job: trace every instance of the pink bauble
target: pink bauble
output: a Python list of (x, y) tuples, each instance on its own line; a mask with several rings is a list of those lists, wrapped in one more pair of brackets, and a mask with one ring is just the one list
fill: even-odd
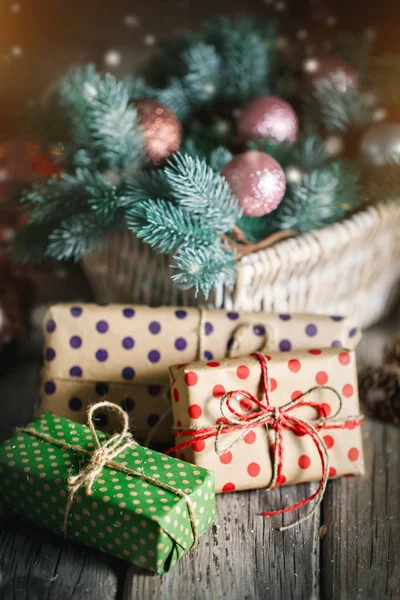
[(313, 88), (317, 82), (323, 80), (328, 81), (334, 88), (343, 93), (350, 89), (356, 89), (359, 84), (359, 78), (357, 72), (349, 65), (344, 61), (335, 57), (319, 57), (307, 59), (303, 65), (304, 81), (307, 87)]
[(283, 169), (275, 159), (266, 153), (255, 151), (247, 151), (236, 156), (224, 167), (222, 174), (227, 180), (238, 199), (244, 215), (253, 217), (262, 216), (271, 212), (278, 206), (284, 196), (286, 188), (286, 181)]
[(292, 143), (296, 141), (298, 133), (298, 118), (292, 106), (282, 99), (275, 97), (262, 97), (250, 102), (241, 110), (237, 120), (237, 130), (241, 140), (245, 142), (268, 138), (274, 139), (278, 143)]

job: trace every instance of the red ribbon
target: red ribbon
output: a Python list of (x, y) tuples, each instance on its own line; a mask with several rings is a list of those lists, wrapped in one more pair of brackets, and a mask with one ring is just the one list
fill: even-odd
[[(174, 435), (178, 437), (189, 437), (189, 439), (169, 449), (165, 454), (170, 454), (191, 446), (199, 441), (204, 441), (210, 438), (215, 438), (215, 453), (221, 455), (228, 451), (232, 446), (241, 441), (249, 430), (257, 427), (264, 426), (273, 430), (275, 434), (275, 440), (272, 447), (273, 459), (273, 473), (267, 489), (278, 487), (282, 477), (284, 454), (282, 435), (283, 430), (289, 430), (310, 436), (316, 447), (322, 464), (322, 474), (317, 490), (305, 499), (285, 508), (261, 513), (264, 516), (272, 516), (289, 512), (301, 508), (316, 499), (316, 503), (313, 508), (308, 514), (287, 527), (281, 527), (280, 530), (288, 529), (311, 517), (322, 500), (329, 476), (329, 457), (326, 445), (319, 433), (320, 429), (339, 429), (354, 428), (360, 425), (363, 417), (347, 417), (346, 420), (335, 419), (342, 409), (342, 400), (340, 394), (333, 388), (329, 386), (314, 386), (293, 400), (280, 407), (275, 407), (271, 405), (269, 397), (269, 382), (267, 357), (257, 352), (253, 354), (259, 361), (261, 368), (263, 391), (265, 395), (265, 403), (261, 402), (257, 397), (245, 390), (238, 390), (230, 391), (221, 398), (220, 405), (222, 416), (214, 426), (188, 429), (174, 429)], [(338, 397), (339, 405), (335, 413), (328, 417), (323, 403), (306, 401), (306, 397), (317, 389), (326, 389), (331, 391)], [(259, 410), (246, 415), (237, 412), (232, 405), (232, 399), (246, 398), (256, 405)], [(312, 421), (299, 418), (292, 414), (292, 410), (306, 406), (314, 408), (318, 414), (318, 418)], [(220, 448), (220, 438), (225, 435), (239, 430), (240, 436), (227, 448)]]

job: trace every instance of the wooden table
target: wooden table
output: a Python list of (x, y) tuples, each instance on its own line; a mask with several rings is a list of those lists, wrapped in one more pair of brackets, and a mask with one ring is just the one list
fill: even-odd
[[(365, 456), (367, 472), (363, 478), (346, 478), (329, 483), (322, 505), (313, 518), (295, 529), (280, 533), (274, 528), (283, 522), (281, 517), (269, 521), (258, 514), (272, 506), (289, 505), (309, 495), (315, 488), (315, 484), (284, 487), (270, 492), (260, 491), (224, 495), (217, 500), (217, 524), (201, 538), (197, 548), (189, 553), (171, 572), (161, 577), (146, 573), (106, 555), (63, 540), (50, 533), (16, 519), (3, 521), (0, 533), (0, 600), (131, 600), (136, 599), (191, 600), (312, 599), (367, 600), (400, 599), (400, 428), (367, 420), (363, 427)], [(15, 425), (25, 424), (32, 418), (38, 387), (40, 360), (40, 339), (36, 338), (0, 379), (0, 440), (6, 439)], [(393, 333), (394, 324), (392, 320), (366, 333), (360, 347), (359, 362), (378, 362), (383, 340)]]

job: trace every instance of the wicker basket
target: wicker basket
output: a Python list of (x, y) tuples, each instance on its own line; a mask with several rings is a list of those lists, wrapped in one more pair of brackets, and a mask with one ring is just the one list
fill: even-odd
[[(231, 290), (221, 285), (209, 299), (208, 306), (223, 307), (230, 309), (257, 311), (302, 312), (347, 315), (360, 327), (367, 327), (381, 318), (389, 309), (395, 297), (400, 277), (400, 203), (389, 203), (368, 207), (342, 222), (320, 230), (281, 241), (273, 246), (249, 254), (238, 261), (236, 283)], [(102, 252), (85, 256), (82, 262), (98, 301), (143, 304), (196, 305), (199, 301), (191, 290), (183, 292), (175, 287), (170, 277), (171, 273), (167, 257), (155, 253), (131, 234), (123, 231), (111, 234)]]

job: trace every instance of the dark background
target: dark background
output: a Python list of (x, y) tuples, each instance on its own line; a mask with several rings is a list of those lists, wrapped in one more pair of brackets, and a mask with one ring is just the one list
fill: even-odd
[(375, 46), (377, 53), (384, 51), (400, 51), (400, 37), (398, 33), (400, 18), (400, 3), (396, 0), (333, 0), (322, 5), (322, 0), (94, 0), (0, 0), (0, 136), (15, 134), (21, 123), (24, 106), (39, 96), (54, 79), (62, 73), (68, 64), (93, 61), (101, 68), (107, 68), (104, 58), (110, 49), (120, 52), (121, 60), (120, 65), (108, 68), (118, 75), (134, 71), (143, 61), (150, 47), (163, 38), (186, 28), (197, 28), (200, 21), (215, 14), (255, 13), (265, 17), (273, 15), (282, 17), (282, 26), (294, 35), (301, 29), (309, 30), (312, 14), (325, 12), (327, 19), (314, 21), (314, 26), (330, 35), (335, 26), (325, 23), (330, 16), (336, 19), (338, 28), (360, 32), (371, 26), (377, 31)]

